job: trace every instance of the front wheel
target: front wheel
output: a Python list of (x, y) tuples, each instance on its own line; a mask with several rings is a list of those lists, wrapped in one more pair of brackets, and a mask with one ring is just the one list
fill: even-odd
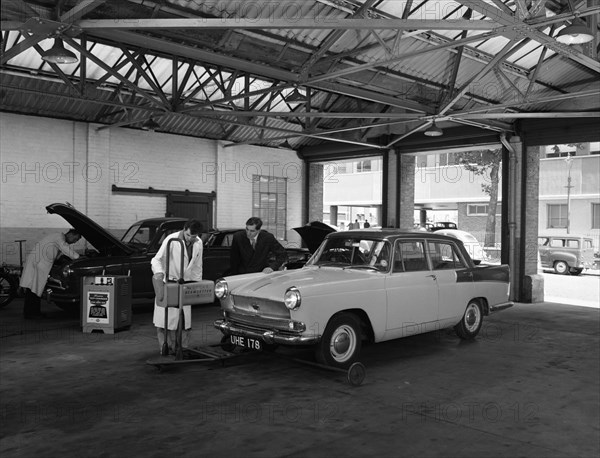
[(474, 339), (479, 332), (481, 328), (483, 320), (483, 313), (482, 308), (479, 302), (475, 300), (470, 301), (460, 322), (455, 327), (456, 332), (461, 339), (468, 340)]
[(342, 313), (333, 317), (328, 324), (315, 352), (315, 357), (319, 363), (336, 367), (347, 368), (355, 362), (361, 350), (361, 342), (360, 321), (355, 315), (348, 313)]
[(10, 274), (2, 273), (0, 276), (0, 308), (4, 307), (10, 303), (17, 295), (18, 285), (14, 278)]
[(556, 261), (554, 265), (554, 269), (557, 274), (566, 275), (568, 275), (570, 271), (569, 265), (564, 261)]

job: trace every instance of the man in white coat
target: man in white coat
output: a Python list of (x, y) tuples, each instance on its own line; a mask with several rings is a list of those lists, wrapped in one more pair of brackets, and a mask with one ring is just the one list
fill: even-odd
[(45, 316), (41, 312), (41, 298), (47, 281), (48, 275), (54, 262), (59, 254), (63, 254), (72, 259), (77, 259), (79, 255), (72, 246), (75, 243), (80, 240), (81, 236), (77, 231), (71, 229), (64, 234), (60, 233), (50, 234), (37, 243), (35, 247), (28, 256), (25, 263), (23, 272), (20, 279), (20, 287), (25, 288), (24, 309), (24, 318), (31, 319), (43, 318)]
[[(183, 264), (184, 268), (183, 277), (184, 281), (197, 281), (202, 280), (203, 243), (199, 236), (202, 232), (202, 224), (197, 220), (188, 220), (182, 231), (174, 233), (166, 237), (162, 243), (160, 248), (151, 261), (151, 266), (153, 274), (153, 281), (156, 289), (160, 288), (160, 282), (173, 281), (179, 280), (182, 275), (180, 271), (181, 261), (181, 244), (177, 242), (170, 243), (169, 253), (167, 253), (167, 247), (169, 240), (178, 238), (184, 242), (185, 247)], [(176, 331), (178, 326), (179, 316), (178, 308), (174, 307), (163, 308), (157, 305), (155, 300), (153, 322), (157, 329), (157, 334), (160, 352), (166, 337), (170, 353), (174, 353), (176, 349)], [(191, 305), (183, 306), (184, 322), (182, 337), (182, 347), (188, 347), (191, 334)], [(166, 334), (164, 328), (165, 324), (165, 309), (168, 314)], [(169, 273), (166, 272), (167, 262), (167, 256), (169, 260)], [(162, 291), (156, 290), (157, 295), (161, 295)]]

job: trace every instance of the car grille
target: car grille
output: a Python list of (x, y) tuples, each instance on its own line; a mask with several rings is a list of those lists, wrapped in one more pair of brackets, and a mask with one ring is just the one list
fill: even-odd
[(60, 280), (50, 276), (47, 280), (47, 287), (55, 288), (63, 290), (65, 289), (65, 287)]
[(290, 312), (282, 302), (260, 299), (253, 297), (249, 297), (233, 295), (234, 310), (240, 313), (247, 314), (251, 316), (259, 316), (271, 319), (283, 319), (287, 322), (290, 318)]
[(292, 335), (298, 333), (290, 331), (289, 326), (290, 319), (284, 319), (270, 318), (254, 314), (252, 315), (244, 313), (234, 312), (227, 312), (227, 318), (237, 325), (254, 331), (261, 332), (268, 330), (275, 330)]

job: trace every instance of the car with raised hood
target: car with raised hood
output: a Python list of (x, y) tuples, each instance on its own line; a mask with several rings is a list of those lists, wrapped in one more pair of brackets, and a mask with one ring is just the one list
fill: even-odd
[(473, 339), (481, 329), (484, 316), (512, 305), (509, 299), (509, 265), (475, 265), (461, 242), (450, 237), (422, 231), (405, 231), (390, 229), (369, 229), (330, 233), (302, 269), (264, 274), (250, 274), (221, 278), (215, 284), (215, 293), (220, 300), (223, 317), (213, 324), (223, 333), (223, 345), (237, 345), (256, 350), (279, 345), (313, 347), (318, 363), (340, 367), (348, 367), (358, 360), (363, 342), (381, 342), (453, 326), (460, 339)]
[[(139, 302), (147, 303), (153, 300), (154, 294), (150, 262), (166, 236), (183, 228), (187, 218), (167, 217), (144, 219), (133, 224), (119, 240), (115, 236), (69, 204), (55, 203), (46, 207), (47, 212), (62, 216), (95, 249), (88, 249), (85, 254), (75, 261), (63, 256), (58, 258), (51, 269), (45, 290), (45, 298), (63, 309), (75, 312), (79, 311), (83, 277), (105, 275), (130, 275), (132, 279), (132, 298), (134, 303)], [(230, 247), (233, 234), (241, 228), (214, 230), (202, 234), (204, 246), (203, 255), (203, 279), (214, 280), (228, 274), (230, 262)], [(285, 248), (290, 266), (301, 267), (311, 255), (306, 248)]]

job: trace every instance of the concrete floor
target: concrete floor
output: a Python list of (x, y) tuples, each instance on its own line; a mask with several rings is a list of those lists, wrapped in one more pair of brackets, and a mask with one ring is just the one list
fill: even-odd
[[(363, 385), (355, 387), (347, 383), (344, 373), (329, 371), (268, 354), (246, 355), (220, 363), (196, 363), (160, 372), (145, 361), (159, 355), (149, 308), (136, 309), (131, 329), (114, 334), (82, 333), (78, 322), (51, 305), (42, 305), (51, 318), (43, 321), (22, 321), (20, 299), (1, 310), (1, 398), (0, 453), (2, 457), (113, 457), (129, 456), (292, 457), (352, 456), (485, 457), (596, 457), (600, 455), (599, 309), (551, 303), (521, 304), (487, 318), (476, 342), (463, 343), (449, 330), (365, 347), (361, 360), (368, 370)], [(193, 311), (194, 331), (193, 346), (216, 344), (221, 337), (211, 324), (219, 312), (215, 306), (196, 306)], [(310, 351), (292, 355), (310, 358)]]

